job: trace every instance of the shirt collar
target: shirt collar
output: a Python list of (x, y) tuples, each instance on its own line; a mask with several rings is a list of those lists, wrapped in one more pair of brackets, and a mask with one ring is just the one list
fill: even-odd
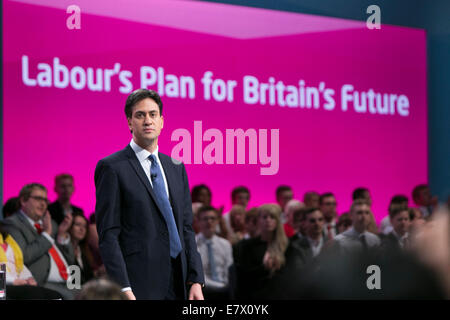
[(397, 234), (395, 230), (392, 230), (392, 232), (397, 239), (397, 240), (402, 241), (408, 237), (408, 232), (405, 233), (402, 237)]
[(42, 225), (42, 219), (40, 219), (40, 220), (36, 222), (29, 217), (24, 211), (20, 209), (20, 211), (19, 211), (26, 219), (34, 228), (35, 223), (40, 223), (38, 224)]
[(131, 139), (130, 146), (132, 148), (136, 155), (139, 161), (141, 162), (148, 159), (148, 157), (152, 154), (155, 156), (159, 164), (158, 149), (158, 145), (156, 148), (154, 152), (152, 153), (144, 149), (137, 144), (135, 142), (133, 139)]

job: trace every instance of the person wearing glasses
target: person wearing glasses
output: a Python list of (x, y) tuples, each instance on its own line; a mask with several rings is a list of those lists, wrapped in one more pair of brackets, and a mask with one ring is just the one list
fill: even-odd
[(20, 191), (19, 196), (21, 208), (17, 213), (4, 220), (4, 224), (7, 231), (18, 244), (23, 254), (23, 261), (26, 266), (31, 272), (38, 285), (58, 292), (62, 295), (64, 299), (73, 299), (75, 292), (68, 289), (66, 282), (68, 278), (68, 266), (74, 263), (74, 253), (70, 241), (68, 230), (72, 222), (72, 215), (67, 215), (59, 226), (52, 219), (47, 209), (48, 203), (47, 190), (43, 185), (36, 183), (32, 183), (24, 186)]
[(337, 226), (337, 213), (336, 209), (337, 205), (336, 199), (333, 193), (325, 193), (320, 196), (319, 201), (319, 210), (323, 213), (325, 221), (324, 226), (324, 230), (323, 228), (325, 234), (329, 239), (333, 239), (338, 233)]

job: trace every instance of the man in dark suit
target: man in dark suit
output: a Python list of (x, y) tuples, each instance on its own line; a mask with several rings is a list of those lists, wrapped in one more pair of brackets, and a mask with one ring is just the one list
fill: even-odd
[(158, 94), (152, 90), (139, 89), (129, 95), (126, 102), (125, 111), (132, 136), (130, 144), (123, 149), (99, 161), (95, 171), (96, 199), (96, 220), (99, 237), (99, 249), (108, 275), (119, 284), (130, 299), (203, 299), (202, 288), (204, 281), (201, 258), (197, 250), (192, 224), (193, 216), (187, 175), (183, 164), (158, 151), (158, 138), (163, 127), (162, 103)]
[(399, 251), (408, 247), (409, 243), (409, 237), (410, 219), (409, 212), (407, 207), (395, 207), (395, 206), (389, 209), (389, 214), (391, 225), (393, 226), (393, 230), (388, 234), (383, 236), (381, 240), (381, 249), (388, 251)]
[(68, 214), (81, 213), (83, 214), (83, 210), (80, 208), (71, 204), (71, 198), (74, 191), (74, 179), (72, 175), (68, 174), (60, 174), (55, 177), (55, 189), (54, 189), (58, 196), (57, 200), (49, 205), (48, 209), (53, 220), (59, 225), (64, 219)]
[(300, 251), (297, 252), (301, 253), (302, 259), (305, 264), (313, 263), (327, 245), (328, 238), (324, 235), (323, 228), (325, 221), (323, 214), (319, 209), (315, 208), (304, 208), (302, 211), (305, 220), (306, 234), (305, 236), (298, 236), (295, 238), (291, 238), (291, 245)]

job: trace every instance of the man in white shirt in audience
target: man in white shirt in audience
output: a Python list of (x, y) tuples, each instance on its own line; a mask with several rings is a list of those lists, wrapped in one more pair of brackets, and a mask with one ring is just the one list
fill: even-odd
[(230, 297), (229, 267), (233, 264), (232, 247), (229, 241), (216, 235), (215, 233), (218, 222), (218, 212), (214, 207), (208, 206), (204, 206), (199, 209), (197, 214), (200, 232), (196, 237), (197, 245), (202, 261), (205, 279), (205, 285), (203, 292), (205, 299), (213, 300), (216, 299), (226, 299)]
[(380, 245), (380, 240), (378, 236), (366, 230), (371, 222), (371, 213), (369, 203), (364, 199), (358, 199), (353, 202), (350, 209), (350, 214), (353, 224), (350, 229), (336, 236), (334, 239), (341, 253), (349, 253), (367, 251)]

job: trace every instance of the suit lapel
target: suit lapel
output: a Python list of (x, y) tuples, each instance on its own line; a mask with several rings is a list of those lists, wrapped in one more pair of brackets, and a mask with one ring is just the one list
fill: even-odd
[(129, 162), (139, 178), (146, 188), (151, 197), (155, 203), (161, 214), (162, 211), (160, 206), (153, 191), (152, 187), (140, 163), (131, 147), (129, 145), (125, 148)]

